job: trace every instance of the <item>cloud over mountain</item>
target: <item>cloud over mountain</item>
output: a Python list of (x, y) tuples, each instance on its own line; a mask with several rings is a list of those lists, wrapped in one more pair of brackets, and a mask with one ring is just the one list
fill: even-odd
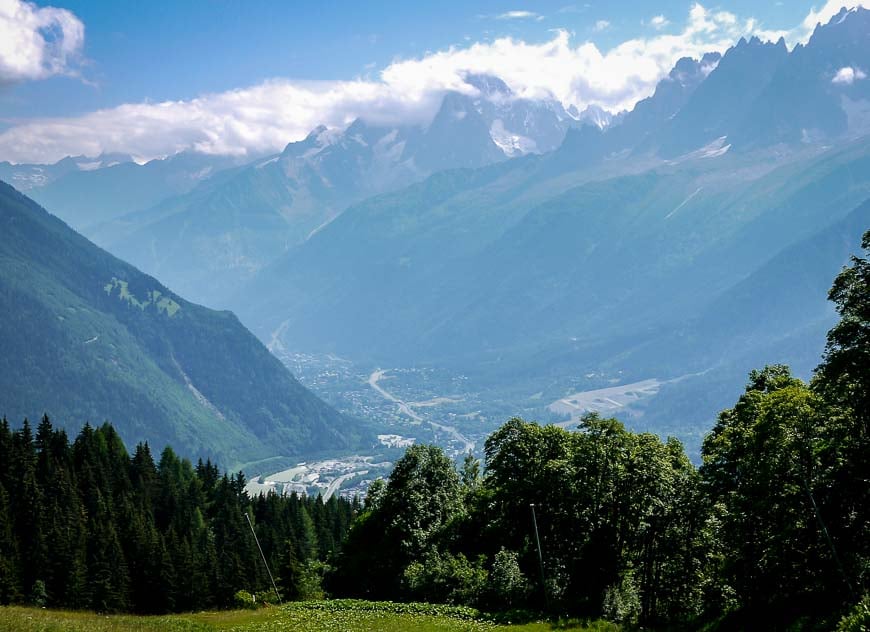
[(821, 8), (817, 9), (813, 7), (808, 14), (800, 26), (794, 30), (795, 35), (798, 40), (804, 42), (808, 39), (817, 24), (826, 24), (845, 7), (850, 10), (859, 7), (867, 8), (870, 7), (870, 3), (865, 1), (845, 0), (827, 0)]
[[(463, 79), (470, 73), (499, 76), (519, 98), (552, 98), (581, 111), (591, 104), (612, 112), (632, 108), (637, 101), (648, 96), (680, 57), (700, 57), (706, 52), (727, 50), (740, 36), (757, 35), (767, 40), (785, 36), (788, 42), (805, 41), (811, 32), (809, 26), (837, 14), (830, 1), (823, 8), (812, 11), (802, 23), (789, 31), (769, 31), (752, 18), (742, 18), (726, 11), (712, 11), (695, 2), (678, 33), (652, 32), (650, 36), (627, 40), (606, 51), (564, 30), (556, 30), (549, 40), (536, 43), (508, 37), (432, 52), (416, 58), (396, 60), (381, 71), (379, 78), (344, 81), (303, 81), (276, 79), (252, 86), (185, 100), (126, 104), (77, 117), (29, 120), (0, 133), (0, 158), (17, 162), (54, 161), (67, 155), (123, 152), (145, 160), (191, 148), (204, 153), (245, 155), (280, 150), (288, 141), (301, 140), (315, 125), (344, 126), (360, 115), (377, 124), (429, 122), (446, 90), (471, 93), (475, 90)], [(44, 11), (63, 26), (65, 59), (80, 47), (84, 29), (71, 13), (53, 9), (39, 9), (18, 0), (0, 0), (36, 15)]]

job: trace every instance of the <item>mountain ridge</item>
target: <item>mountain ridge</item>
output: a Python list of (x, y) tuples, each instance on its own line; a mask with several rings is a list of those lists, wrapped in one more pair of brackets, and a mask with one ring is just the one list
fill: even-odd
[(170, 442), (186, 449), (189, 454), (207, 456), (235, 466), (264, 458), (330, 449), (352, 449), (366, 432), (357, 429), (357, 423), (332, 409), (304, 388), (229, 312), (214, 312), (183, 299), (152, 278), (103, 251), (6, 184), (0, 182), (0, 216), (6, 237), (0, 244), (0, 291), (7, 306), (0, 331), (5, 368), (2, 374), (2, 412), (11, 418), (34, 417), (44, 412), (32, 408), (39, 405), (68, 425), (112, 419), (126, 441), (149, 440), (154, 446)]
[[(771, 258), (821, 234), (870, 197), (870, 136), (834, 134), (812, 141), (783, 142), (777, 135), (751, 146), (736, 141), (758, 103), (767, 103), (769, 86), (796, 64), (782, 42), (770, 44), (748, 39), (721, 57), (681, 61), (651, 97), (604, 131), (589, 125), (569, 132), (559, 150), (470, 171), (456, 170), (435, 175), (412, 187), (355, 204), (316, 235), (266, 267), (230, 302), (258, 335), (269, 338), (281, 324), (284, 347), (306, 353), (330, 353), (383, 366), (430, 366), (463, 374), (478, 384), (502, 385), (492, 396), (502, 398), (530, 383), (552, 402), (568, 392), (599, 389), (605, 379), (622, 383), (655, 378), (670, 380), (710, 369), (711, 363), (683, 349), (666, 352), (656, 341), (705, 322), (694, 340), (715, 340), (708, 353), (721, 356), (724, 372), (742, 346), (725, 344), (702, 314), (728, 295), (745, 301), (750, 294), (728, 294), (742, 282), (762, 283), (758, 273)], [(780, 334), (798, 351), (816, 327), (788, 309)], [(746, 335), (763, 326), (745, 309), (735, 312)], [(828, 41), (817, 36), (803, 49), (818, 58), (827, 58)], [(831, 56), (837, 66), (854, 42), (830, 36), (844, 46)], [(850, 33), (870, 12), (857, 11), (845, 17)], [(817, 280), (815, 303), (825, 306), (826, 279)], [(680, 419), (697, 431), (696, 412), (684, 407)], [(832, 74), (808, 86), (827, 94)], [(669, 133), (685, 144), (668, 154)], [(745, 82), (746, 90), (726, 94), (735, 79)], [(715, 114), (707, 121), (695, 114), (707, 110)], [(726, 383), (738, 373), (716, 374)], [(741, 362), (757, 357), (748, 349)], [(753, 65), (756, 52), (767, 61)], [(718, 110), (704, 105), (722, 101)]]

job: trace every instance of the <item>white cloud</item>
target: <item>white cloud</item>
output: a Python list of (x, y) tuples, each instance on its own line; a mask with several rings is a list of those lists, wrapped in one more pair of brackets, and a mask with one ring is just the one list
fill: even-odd
[(411, 91), (403, 94), (380, 81), (293, 81), (273, 80), (252, 87), (214, 94), (207, 94), (192, 100), (129, 104), (68, 118), (40, 119), (12, 127), (0, 134), (0, 158), (17, 162), (49, 162), (68, 155), (82, 154), (94, 156), (104, 152), (128, 153), (141, 160), (172, 154), (187, 149), (213, 154), (241, 155), (279, 150), (286, 142), (302, 138), (319, 123), (334, 127), (345, 126), (363, 111), (373, 123), (424, 122), (431, 117), (438, 104), (438, 95), (430, 91)]
[(866, 0), (827, 0), (825, 4), (819, 8), (813, 7), (799, 25), (789, 29), (772, 30), (763, 28), (754, 18), (747, 19), (745, 23), (745, 30), (757, 36), (763, 40), (776, 41), (782, 37), (791, 48), (797, 44), (807, 44), (818, 24), (826, 24), (844, 8), (851, 10), (857, 7), (870, 8), (870, 3)]
[[(758, 35), (764, 39), (802, 36), (805, 22), (790, 31), (765, 31), (753, 18), (745, 19), (723, 11), (710, 11), (696, 2), (679, 31), (631, 39), (605, 51), (560, 29), (547, 41), (535, 43), (509, 37), (459, 46), (408, 59), (396, 60), (374, 77), (347, 81), (298, 81), (277, 79), (254, 86), (215, 94), (207, 94), (191, 100), (128, 104), (76, 117), (25, 121), (0, 133), (0, 160), (46, 162), (77, 154), (96, 155), (102, 152), (123, 152), (145, 160), (190, 148), (207, 153), (244, 154), (280, 150), (287, 142), (303, 138), (315, 125), (344, 126), (360, 114), (376, 124), (426, 123), (435, 112), (445, 90), (456, 90), (471, 94), (474, 90), (462, 80), (468, 72), (497, 75), (519, 96), (532, 99), (553, 98), (582, 110), (593, 103), (612, 112), (632, 108), (638, 100), (649, 95), (681, 56), (699, 58), (706, 52), (727, 50), (741, 36)], [(826, 7), (812, 14), (823, 17)]]
[(669, 25), (670, 23), (668, 19), (666, 19), (664, 15), (659, 14), (650, 19), (649, 23), (654, 29), (659, 30)]
[(610, 26), (610, 22), (602, 19), (597, 21), (594, 25), (593, 30), (599, 32), (606, 30)]
[(859, 68), (847, 67), (842, 67), (832, 79), (832, 83), (836, 84), (851, 85), (856, 81), (866, 79), (867, 75)]
[(575, 42), (566, 30), (558, 30), (550, 41), (538, 44), (508, 38), (437, 52), (421, 58), (395, 62), (381, 73), (384, 82), (401, 90), (421, 91), (427, 86), (445, 90), (462, 88), (462, 71), (499, 75), (520, 96), (531, 98), (555, 97), (565, 105), (575, 105), (582, 110), (592, 102), (612, 111), (631, 108), (637, 100), (651, 94), (657, 82), (668, 73), (678, 59), (684, 56), (701, 57), (705, 52), (726, 50), (745, 32), (740, 24), (724, 24), (700, 5), (694, 5), (681, 33), (628, 40), (605, 52), (589, 41)]
[(497, 19), (507, 20), (522, 19), (529, 19), (540, 20), (544, 18), (541, 15), (530, 11), (522, 10), (513, 10), (501, 14), (497, 16)]
[(721, 11), (715, 14), (716, 20), (723, 24), (732, 25), (736, 24), (737, 20), (736, 16), (732, 13), (725, 11)]
[(845, 7), (850, 10), (860, 6), (866, 8), (870, 6), (869, 2), (849, 0), (828, 0), (820, 9), (812, 8), (800, 26), (791, 31), (792, 37), (785, 37), (788, 41), (796, 43), (804, 43), (808, 41), (817, 24), (826, 24)]
[(20, 0), (0, 0), (0, 84), (43, 79), (54, 75), (75, 74), (74, 67), (80, 56), (84, 41), (84, 25), (71, 11), (50, 7), (38, 7), (34, 4)]

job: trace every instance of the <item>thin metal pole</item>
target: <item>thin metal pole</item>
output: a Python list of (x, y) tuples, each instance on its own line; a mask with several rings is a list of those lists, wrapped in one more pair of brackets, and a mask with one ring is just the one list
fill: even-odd
[(542, 552), (536, 518), (535, 503), (530, 504), (533, 520), (534, 530), (535, 534), (539, 564), (542, 586), (546, 608), (549, 610), (549, 601), (546, 586), (544, 569), (542, 556)]
[(832, 554), (832, 556), (837, 566), (853, 600), (857, 600), (857, 595), (842, 563), (824, 522), (819, 509), (807, 481), (805, 476), (801, 474), (801, 479), (805, 490), (808, 496), (818, 524)]
[(250, 517), (247, 512), (243, 512), (248, 523), (265, 566), (273, 587), (275, 593), (278, 600), (278, 604), (281, 605), (282, 601), (273, 576), (270, 570), (264, 554), (252, 524)]

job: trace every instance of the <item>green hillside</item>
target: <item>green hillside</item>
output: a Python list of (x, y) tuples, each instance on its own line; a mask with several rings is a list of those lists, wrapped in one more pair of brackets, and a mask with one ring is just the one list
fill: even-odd
[(266, 458), (354, 448), (361, 439), (353, 421), (339, 414), (301, 386), (232, 313), (213, 311), (185, 301), (155, 280), (100, 249), (9, 186), (0, 183), (0, 221), (4, 238), (0, 244), (0, 298), (4, 307), (0, 325), (0, 354), (4, 360), (0, 378), (0, 412), (13, 420), (49, 412), (59, 422), (78, 426), (85, 422), (112, 421), (129, 444), (146, 439), (158, 448), (170, 442), (188, 455), (210, 456), (231, 467)]

